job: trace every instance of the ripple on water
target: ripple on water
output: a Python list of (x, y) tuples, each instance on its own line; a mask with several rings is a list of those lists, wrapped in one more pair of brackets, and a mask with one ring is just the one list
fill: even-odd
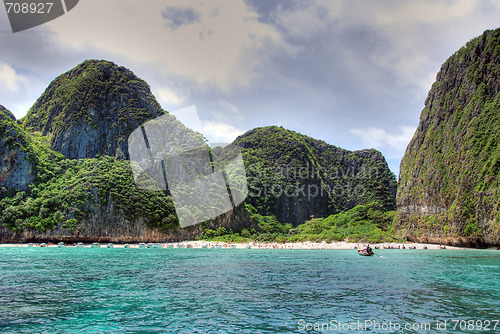
[(385, 257), (362, 258), (353, 251), (263, 250), (162, 249), (0, 248), (0, 333), (56, 332), (108, 333), (135, 332), (218, 333), (302, 333), (297, 328), (297, 321), (325, 323), (334, 320), (346, 322), (370, 320), (400, 322), (434, 322), (444, 319), (500, 319), (500, 257), (496, 251), (418, 251), (378, 250)]

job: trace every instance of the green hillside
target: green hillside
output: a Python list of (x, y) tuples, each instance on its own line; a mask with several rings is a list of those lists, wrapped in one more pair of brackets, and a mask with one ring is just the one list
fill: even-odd
[[(180, 230), (176, 210), (169, 190), (147, 190), (136, 185), (128, 157), (128, 136), (143, 123), (161, 116), (168, 132), (163, 139), (180, 144), (205, 143), (200, 134), (188, 129), (160, 107), (151, 93), (148, 85), (129, 70), (107, 61), (88, 60), (56, 78), (32, 107), (22, 122), (17, 121), (4, 107), (0, 108), (0, 121), (2, 156), (2, 173), (0, 179), (0, 239), (6, 242), (37, 240), (111, 240), (119, 242), (140, 241), (161, 241), (179, 238), (192, 238), (211, 231), (221, 234), (235, 232), (252, 231), (270, 236), (274, 233), (288, 233), (289, 229), (317, 217), (324, 217), (374, 202), (380, 203), (379, 210), (394, 210), (396, 182), (383, 156), (376, 149), (351, 152), (283, 128), (273, 127), (258, 128), (247, 132), (226, 148), (216, 148), (211, 151), (215, 170), (224, 170), (228, 176), (232, 169), (221, 162), (228, 162), (241, 152), (246, 169), (246, 175), (240, 174), (230, 180), (241, 185), (248, 183), (249, 196), (238, 208), (200, 225)], [(171, 166), (179, 179), (190, 178), (188, 171)], [(209, 166), (195, 166), (194, 169), (209, 170)], [(183, 159), (196, 152), (187, 152)]]
[(500, 189), (499, 185), (500, 167), (500, 80), (500, 29), (485, 32), (479, 37), (472, 40), (454, 54), (444, 63), (430, 92), (420, 118), (420, 123), (401, 163), (401, 168), (398, 192), (398, 230), (413, 239), (460, 243), (483, 243), (496, 244), (500, 243)]

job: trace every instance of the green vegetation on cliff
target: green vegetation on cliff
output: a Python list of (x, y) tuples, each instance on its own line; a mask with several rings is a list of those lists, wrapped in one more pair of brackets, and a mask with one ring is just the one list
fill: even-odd
[(12, 193), (16, 189), (26, 190), (31, 182), (45, 182), (54, 175), (49, 166), (55, 163), (64, 157), (62, 155), (49, 149), (48, 145), (44, 139), (24, 131), (12, 114), (2, 106), (0, 106), (0, 165), (2, 172), (0, 179), (0, 196), (4, 195), (8, 192)]
[(301, 224), (313, 216), (326, 216), (350, 209), (357, 205), (379, 202), (386, 211), (395, 209), (396, 180), (381, 153), (373, 149), (351, 152), (281, 127), (271, 126), (252, 130), (236, 139), (226, 150), (230, 152), (236, 148), (241, 149), (246, 169), (250, 193), (247, 202), (257, 209), (259, 213), (265, 216), (274, 215), (281, 223)]
[(134, 75), (130, 70), (107, 61), (87, 60), (53, 80), (47, 89), (30, 110), (24, 120), (24, 125), (29, 129), (36, 131), (41, 131), (45, 134), (59, 132), (69, 125), (74, 125), (84, 120), (94, 125), (89, 109), (97, 111), (108, 105), (118, 101), (126, 101), (128, 105), (123, 108), (117, 104), (110, 107), (117, 109), (117, 113), (126, 121), (130, 118), (144, 120), (150, 116), (150, 109), (157, 110), (162, 109), (152, 95), (148, 84)]
[(398, 229), (403, 233), (417, 239), (467, 238), (493, 244), (500, 243), (500, 189), (499, 185), (500, 167), (500, 29), (489, 31), (469, 42), (444, 63), (430, 92), (420, 118), (420, 123), (401, 163), (398, 193)]
[(129, 134), (144, 122), (165, 114), (152, 94), (147, 83), (140, 79), (132, 71), (108, 61), (87, 60), (53, 80), (45, 91), (36, 102), (23, 120), (24, 126), (27, 130), (40, 132), (44, 136), (49, 136), (52, 149), (63, 153), (66, 157), (78, 159), (85, 158), (92, 158), (98, 155), (108, 155), (123, 159), (127, 159), (127, 138)]
[(29, 137), (17, 122), (14, 116), (11, 112), (1, 105), (0, 106), (0, 138), (2, 139), (2, 143), (5, 150), (19, 149), (27, 152), (30, 142)]
[[(0, 108), (0, 145), (6, 146), (2, 159), (6, 164), (0, 180), (0, 237), (10, 241), (35, 236), (93, 237), (109, 236), (117, 229), (137, 236), (152, 235), (156, 238), (166, 237), (157, 231), (168, 232), (171, 238), (179, 225), (172, 199), (168, 191), (142, 189), (136, 186), (128, 158), (128, 135), (150, 120), (155, 119), (150, 125), (162, 119), (166, 122), (158, 131), (164, 130), (163, 139), (176, 145), (159, 145), (167, 151), (173, 146), (181, 147), (204, 141), (201, 135), (188, 129), (160, 108), (146, 83), (138, 78), (129, 70), (107, 61), (88, 60), (56, 78), (31, 108), (21, 125), (5, 108)], [(198, 231), (206, 227), (206, 236), (215, 238), (230, 235), (242, 238), (255, 237), (262, 241), (305, 236), (310, 230), (291, 232), (292, 227), (303, 223), (314, 217), (325, 217), (374, 202), (380, 203), (378, 210), (392, 210), (395, 206), (396, 181), (381, 153), (373, 149), (351, 152), (283, 128), (272, 126), (251, 130), (224, 149), (216, 148), (211, 151), (216, 170), (220, 161), (231, 161), (241, 151), (246, 169), (246, 175), (225, 167), (225, 176), (245, 189), (244, 185), (248, 182), (249, 195), (243, 204), (232, 212), (192, 229)], [(179, 173), (179, 179), (192, 178), (185, 167), (172, 170)], [(336, 229), (325, 234), (327, 238), (346, 237)], [(195, 166), (205, 170), (209, 170), (209, 166)], [(231, 227), (239, 234), (232, 233)]]
[(304, 241), (308, 240), (319, 241), (342, 241), (347, 240), (351, 242), (368, 242), (372, 243), (389, 242), (396, 241), (393, 237), (393, 226), (395, 211), (385, 211), (384, 208), (377, 203), (373, 203), (366, 205), (359, 205), (348, 211), (344, 212), (324, 218), (316, 218), (311, 220), (304, 224), (298, 226), (297, 230), (291, 231), (292, 235), (290, 239), (293, 241)]
[(324, 241), (328, 242), (341, 241), (378, 243), (397, 241), (394, 237), (394, 221), (395, 211), (385, 211), (383, 207), (377, 203), (371, 203), (367, 205), (359, 205), (350, 210), (323, 218), (314, 218), (294, 228), (290, 224), (282, 225), (272, 216), (260, 216), (253, 207), (246, 205), (253, 217), (258, 222), (259, 230), (251, 229), (244, 229), (238, 233), (234, 233), (230, 229), (224, 228), (212, 229), (206, 228), (202, 239), (214, 241), (241, 242), (257, 241), (262, 242), (298, 242), (309, 241), (320, 242)]
[(73, 233), (81, 221), (85, 221), (92, 212), (103, 208), (114, 212), (108, 212), (110, 216), (121, 217), (128, 221), (133, 221), (139, 218), (143, 218), (148, 226), (162, 230), (169, 230), (174, 229), (178, 226), (171, 197), (160, 191), (148, 191), (140, 189), (135, 185), (129, 163), (124, 161), (118, 161), (111, 157), (104, 156), (99, 158), (79, 160), (61, 159), (51, 166), (51, 170), (46, 175), (53, 176), (46, 182), (33, 184), (28, 191), (17, 192), (12, 196), (4, 197), (0, 202), (0, 209), (2, 213), (0, 224), (14, 231), (22, 231), (26, 229), (35, 229), (42, 232), (56, 228), (68, 229)]

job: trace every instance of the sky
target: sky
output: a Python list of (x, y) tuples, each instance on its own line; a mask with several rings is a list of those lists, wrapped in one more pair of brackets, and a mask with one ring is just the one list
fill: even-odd
[(288, 0), (80, 0), (77, 6), (63, 16), (40, 26), (13, 34), (4, 7), (0, 7), (0, 104), (10, 110), (19, 118), (23, 117), (53, 79), (87, 59), (107, 59), (130, 69), (138, 76), (148, 82), (153, 93), (166, 111), (173, 112), (194, 105), (199, 115), (203, 134), (211, 142), (230, 142), (243, 133), (256, 127), (271, 125), (281, 126), (348, 150), (375, 148), (383, 153), (392, 171), (398, 176), (400, 161), (415, 130), (429, 90), (442, 63), (467, 42), (485, 30), (499, 28), (500, 0), (302, 0), (298, 1)]

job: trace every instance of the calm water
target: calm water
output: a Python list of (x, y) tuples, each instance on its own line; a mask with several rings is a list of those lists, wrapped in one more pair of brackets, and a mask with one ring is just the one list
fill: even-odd
[[(437, 333), (500, 333), (500, 322), (494, 331), (494, 320), (500, 319), (500, 251), (459, 250), (378, 250), (375, 257), (359, 257), (354, 250), (169, 249), (43, 248), (0, 248), (0, 333)], [(417, 326), (431, 324), (432, 329), (404, 329), (405, 324)], [(466, 328), (466, 322), (453, 324), (452, 320), (475, 320), (473, 327)], [(379, 325), (376, 329), (360, 325), (370, 325), (370, 321)], [(491, 322), (489, 330), (479, 328)], [(441, 323), (441, 332), (435, 329)], [(442, 325), (446, 319), (446, 331)]]

